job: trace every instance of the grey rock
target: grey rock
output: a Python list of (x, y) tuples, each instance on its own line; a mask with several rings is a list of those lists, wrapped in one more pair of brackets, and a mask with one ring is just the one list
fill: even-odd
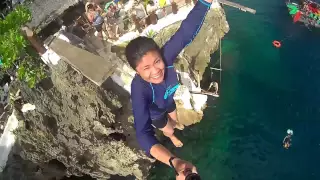
[[(20, 148), (14, 152), (15, 156), (11, 156), (6, 168), (0, 179), (49, 179), (72, 175), (81, 176), (86, 174), (98, 179), (107, 179), (118, 175), (124, 177), (134, 176), (138, 179), (146, 179), (153, 161), (140, 151), (135, 137), (135, 133), (130, 105), (129, 95), (110, 79), (102, 87), (98, 87), (92, 83), (61, 60), (58, 65), (51, 67), (51, 77), (46, 80), (53, 86), (47, 87), (43, 83), (34, 89), (29, 89), (24, 83), (15, 83), (16, 89), (21, 89), (23, 101), (38, 106), (34, 112), (20, 115), (23, 126), (17, 129), (17, 143)], [(201, 30), (193, 43), (183, 50), (175, 66), (179, 69), (190, 73), (199, 70), (201, 77), (207, 67), (212, 53), (218, 48), (219, 38), (229, 31), (223, 10), (211, 10), (208, 14)], [(55, 1), (55, 5), (49, 4), (49, 0), (42, 1), (36, 0), (31, 5), (33, 11), (42, 7), (42, 12), (34, 12), (35, 17), (31, 23), (35, 26), (39, 24), (45, 24), (59, 12), (79, 1), (73, 0)], [(167, 27), (154, 38), (161, 46), (171, 37), (181, 24), (179, 23)], [(122, 53), (118, 53), (114, 61), (122, 61), (117, 57), (123, 57)], [(29, 163), (31, 166), (22, 166)], [(49, 17), (43, 14), (50, 14)]]
[(49, 0), (33, 0), (28, 5), (29, 9), (31, 10), (32, 14), (33, 15), (32, 20), (28, 25), (29, 27), (34, 28), (36, 27), (41, 28), (45, 26), (55, 19), (70, 7), (77, 4), (82, 1), (78, 0), (53, 0), (55, 1)]
[[(81, 176), (86, 174), (96, 178), (106, 179), (112, 175), (127, 176), (134, 176), (138, 179), (145, 179), (151, 166), (152, 162), (146, 155), (137, 149), (138, 145), (135, 139), (127, 138), (122, 129), (126, 129), (135, 137), (132, 124), (127, 121), (129, 115), (131, 115), (131, 109), (122, 106), (126, 104), (120, 96), (119, 92), (111, 88), (111, 80), (108, 85), (109, 89), (103, 89), (95, 85), (88, 81), (75, 82), (77, 78), (82, 75), (76, 72), (62, 61), (51, 70), (52, 75), (48, 81), (51, 81), (53, 85), (50, 89), (39, 86), (34, 89), (30, 89), (24, 84), (20, 83), (14, 84), (21, 89), (21, 94), (24, 101), (37, 105), (36, 110), (31, 113), (26, 113), (22, 115), (24, 121), (29, 123), (29, 127), (24, 126), (19, 128), (16, 133), (19, 144), (21, 148), (20, 154), (22, 158), (42, 166), (52, 160), (56, 160), (65, 167), (65, 171), (64, 175), (74, 175)], [(128, 115), (123, 117), (114, 113), (122, 107)]]

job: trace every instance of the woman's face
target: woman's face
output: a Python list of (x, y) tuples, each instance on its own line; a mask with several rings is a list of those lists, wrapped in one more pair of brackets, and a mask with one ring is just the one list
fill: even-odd
[(139, 75), (146, 81), (154, 84), (158, 84), (162, 82), (164, 78), (165, 69), (165, 65), (160, 54), (156, 51), (150, 51), (144, 55), (138, 63), (136, 67), (136, 70)]

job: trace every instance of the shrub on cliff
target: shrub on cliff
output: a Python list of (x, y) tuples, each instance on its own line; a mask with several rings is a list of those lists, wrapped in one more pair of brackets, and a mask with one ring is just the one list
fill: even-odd
[(45, 71), (44, 69), (45, 65), (41, 61), (39, 56), (29, 44), (23, 35), (21, 31), (21, 27), (25, 24), (30, 21), (32, 17), (31, 13), (27, 7), (19, 5), (3, 19), (0, 19), (0, 71), (5, 72), (12, 71), (12, 69), (15, 74), (17, 71), (18, 79), (24, 81), (28, 84), (30, 88), (34, 87), (36, 83), (45, 77)]

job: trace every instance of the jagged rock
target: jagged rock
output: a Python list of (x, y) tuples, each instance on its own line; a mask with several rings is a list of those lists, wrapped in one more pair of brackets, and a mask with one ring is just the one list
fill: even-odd
[[(201, 29), (191, 44), (184, 49), (180, 54), (175, 64), (175, 68), (180, 72), (180, 81), (184, 81), (183, 86), (180, 87), (175, 95), (176, 102), (177, 106), (178, 118), (180, 122), (185, 125), (190, 125), (200, 121), (203, 116), (202, 110), (206, 107), (206, 102), (207, 98), (203, 95), (193, 94), (192, 95), (187, 91), (200, 91), (198, 84), (200, 82), (209, 63), (211, 54), (219, 48), (219, 39), (223, 37), (229, 30), (229, 26), (226, 20), (226, 17), (222, 8), (212, 8), (207, 14)], [(179, 22), (162, 29), (154, 38), (157, 43), (162, 47), (178, 29), (182, 23)], [(182, 77), (187, 75), (191, 77)]]
[[(90, 82), (84, 77), (62, 61), (57, 65), (52, 67), (51, 78), (44, 81), (35, 89), (30, 89), (23, 84), (17, 84), (22, 93), (23, 102), (36, 105), (36, 110), (18, 114), (19, 119), (25, 122), (16, 132), (18, 145), (22, 148), (15, 152), (15, 156), (19, 154), (17, 158), (7, 164), (7, 174), (12, 173), (11, 179), (17, 179), (14, 177), (24, 177), (20, 179), (29, 179), (36, 174), (42, 179), (50, 179), (54, 177), (58, 179), (62, 176), (81, 175), (86, 174), (98, 179), (106, 179), (111, 178), (115, 175), (126, 176), (135, 176), (139, 179), (146, 179), (152, 160), (145, 156), (142, 152), (138, 150), (129, 99), (130, 85), (135, 72), (123, 61), (119, 60), (118, 71), (100, 88)], [(196, 70), (200, 72), (200, 79), (209, 63), (211, 53), (218, 49), (219, 38), (223, 36), (229, 29), (222, 8), (210, 10), (202, 28), (195, 40), (181, 54), (175, 66), (180, 72), (186, 72), (191, 75), (192, 83), (197, 82), (193, 74)], [(188, 125), (198, 122), (202, 117), (202, 112), (195, 111), (194, 95), (190, 95), (190, 108), (186, 109), (181, 100), (177, 100), (178, 118)], [(169, 26), (162, 30), (155, 38), (160, 45), (167, 41), (179, 27), (180, 23)], [(24, 159), (29, 160), (27, 164), (31, 163), (30, 168), (21, 167), (20, 156)], [(186, 86), (181, 86), (181, 95), (190, 89)], [(44, 173), (51, 169), (55, 171), (44, 177)], [(14, 174), (17, 172), (25, 171), (26, 176)], [(120, 58), (124, 54), (117, 54)]]
[[(142, 152), (135, 149), (138, 146), (135, 139), (130, 137), (135, 137), (133, 126), (128, 120), (131, 110), (126, 108), (129, 98), (127, 93), (115, 89), (116, 85), (111, 81), (107, 82), (108, 88), (103, 89), (98, 87), (87, 80), (80, 74), (75, 71), (62, 61), (52, 68), (52, 72), (51, 79), (47, 79), (46, 87), (42, 85), (34, 89), (30, 89), (23, 84), (19, 84), (23, 100), (36, 106), (35, 110), (23, 113), (22, 117), (25, 125), (16, 130), (17, 139), (22, 149), (20, 153), (21, 157), (37, 164), (47, 164), (52, 161), (59, 162), (64, 169), (64, 174), (68, 176), (73, 175), (79, 176), (86, 174), (96, 178), (106, 179), (112, 175), (128, 176), (132, 175), (139, 179), (143, 179), (147, 176), (152, 160), (145, 156)], [(125, 113), (118, 112), (124, 109)]]

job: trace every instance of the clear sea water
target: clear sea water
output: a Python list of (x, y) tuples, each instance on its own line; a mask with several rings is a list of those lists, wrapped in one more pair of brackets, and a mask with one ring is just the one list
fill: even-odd
[[(174, 148), (169, 142), (165, 143), (176, 155), (195, 164), (203, 180), (320, 180), (320, 174), (320, 138), (320, 30), (314, 29), (310, 30), (301, 24), (293, 24), (285, 5), (285, 0), (231, 0), (257, 10), (256, 16), (233, 8), (224, 7), (231, 30), (224, 38), (222, 47), (223, 55), (223, 65), (222, 82), (220, 88), (220, 98), (214, 101), (210, 101), (203, 120), (199, 123), (176, 134), (184, 141), (184, 147), (179, 149)], [(157, 164), (152, 171), (149, 179), (164, 180), (174, 179), (174, 171), (163, 164)], [(289, 150), (285, 150), (282, 146), (282, 141), (289, 127), (294, 131), (293, 144)], [(272, 46), (272, 41), (286, 39), (282, 43), (282, 47), (278, 49)], [(217, 61), (214, 57), (211, 61)]]

